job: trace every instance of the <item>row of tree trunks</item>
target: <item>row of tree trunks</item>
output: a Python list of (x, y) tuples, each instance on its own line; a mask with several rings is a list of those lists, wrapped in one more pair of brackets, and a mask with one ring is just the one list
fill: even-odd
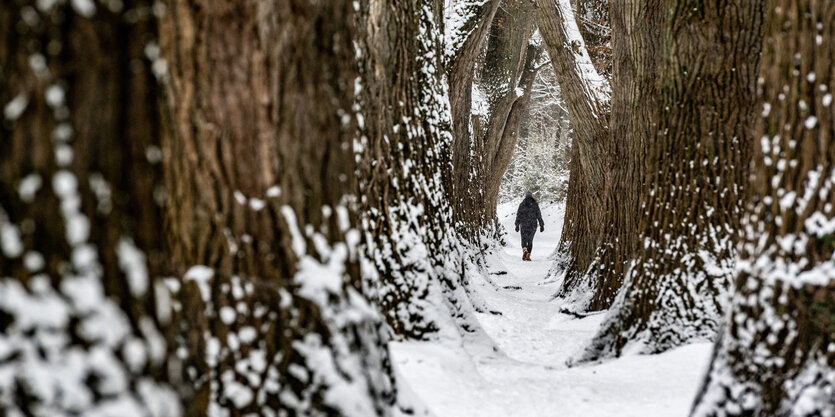
[(513, 154), (523, 125), (523, 118), (529, 115), (528, 109), (532, 94), (532, 90), (537, 71), (537, 62), (541, 53), (541, 47), (530, 44), (522, 48), (525, 52), (521, 73), (518, 77), (514, 76), (512, 80), (518, 79), (518, 86), (507, 93), (502, 100), (502, 110), (491, 114), (486, 141), (487, 145), (484, 157), (489, 159), (489, 163), (484, 182), (486, 216), (491, 219), (496, 219), (496, 212), (502, 180), (513, 158)]
[(472, 115), (472, 140), (480, 150), (473, 161), (480, 164), (482, 174), (474, 185), (481, 193), (481, 209), (478, 214), (489, 224), (494, 224), (501, 180), (511, 161), (516, 145), (522, 118), (526, 114), (540, 48), (528, 44), (534, 30), (533, 8), (530, 2), (518, 0), (505, 0), (493, 20), (487, 43), (483, 61), (479, 63), (480, 68), (477, 88), (482, 90), (486, 100), (486, 113), (480, 114), (475, 108)]
[(608, 165), (609, 119), (609, 83), (596, 70), (587, 53), (572, 10), (567, 0), (537, 0), (537, 23), (567, 106), (573, 131), (570, 173), (564, 226), (558, 250), (559, 256), (552, 267), (549, 276), (563, 276), (564, 280), (557, 296), (572, 299), (577, 294), (583, 294), (590, 291), (584, 280), (586, 272), (591, 264), (605, 225), (605, 196)]
[[(65, 405), (18, 371), (2, 392), (3, 409), (39, 415), (95, 410), (114, 397), (138, 403), (136, 414), (179, 415), (184, 403), (186, 415), (270, 413), (293, 415), (387, 415), (395, 399), (381, 321), (362, 293), (377, 296), (396, 334), (423, 337), (415, 323), (431, 322), (440, 316), (402, 315), (397, 306), (411, 304), (425, 295), (400, 278), (439, 280), (444, 297), (431, 302), (447, 305), (470, 333), (477, 327), (465, 291), (464, 270), (443, 185), (451, 140), (444, 99), (442, 42), (439, 19), (440, 4), (364, 2), (358, 15), (351, 2), (225, 2), (209, 4), (172, 0), (163, 7), (129, 3), (120, 11), (85, 9), (85, 2), (40, 11), (22, 3), (0, 9), (1, 21), (17, 30), (2, 32), (3, 138), (12, 151), (4, 154), (2, 204), (4, 293), (35, 302), (62, 302), (71, 313), (56, 322), (32, 323), (15, 299), (0, 298), (4, 336), (59, 326), (72, 342), (49, 351), (43, 362), (52, 368), (68, 349), (94, 349), (99, 360), (114, 356), (129, 377), (126, 386), (93, 363), (68, 382), (85, 402)], [(102, 342), (100, 333), (83, 333), (82, 327), (102, 317), (127, 323), (115, 337)], [(38, 365), (31, 356), (47, 342), (23, 336), (11, 352), (32, 367)], [(149, 72), (152, 66), (164, 89), (162, 110)], [(145, 349), (147, 361), (136, 365), (126, 350)], [(150, 17), (162, 15), (157, 46)], [(21, 369), (15, 355), (0, 365)], [(360, 261), (367, 254), (373, 265), (361, 272)], [(161, 274), (179, 277), (154, 286)], [(83, 294), (71, 292), (83, 284), (93, 288)], [(368, 181), (360, 185), (356, 173), (369, 174)], [(363, 185), (364, 199), (358, 201), (354, 193)], [(66, 385), (54, 385), (72, 400)], [(399, 262), (380, 268), (379, 259)], [(164, 377), (173, 387), (153, 381)], [(332, 396), (335, 389), (352, 395)], [(167, 350), (159, 331), (168, 336)]]
[(168, 306), (155, 292), (164, 261), (161, 251), (162, 200), (156, 89), (149, 62), (144, 59), (147, 44), (153, 40), (155, 31), (148, 1), (125, 1), (119, 10), (63, 3), (36, 7), (31, 1), (9, 0), (0, 7), (0, 209), (0, 416), (102, 415), (117, 407), (123, 416), (180, 416), (181, 405), (166, 373), (167, 356), (161, 330), (167, 316), (155, 314)]
[(480, 170), (481, 166), (473, 160), (483, 155), (483, 151), (477, 148), (472, 134), (473, 106), (472, 95), (476, 62), (482, 53), (493, 22), (502, 0), (488, 0), (484, 2), (464, 2), (457, 11), (466, 22), (459, 27), (448, 30), (447, 42), (451, 43), (448, 60), (449, 97), (452, 122), (452, 171), (447, 180), (446, 185), (452, 197), (453, 219), (462, 237), (477, 245), (480, 238), (480, 233), (488, 227), (481, 214), (484, 208), (483, 191), (478, 187), (479, 181), (485, 173)]
[(716, 346), (709, 373), (695, 404), (692, 416), (748, 415), (753, 416), (835, 416), (835, 244), (835, 104), (832, 99), (835, 87), (835, 3), (828, 1), (773, 0), (768, 2), (765, 24), (766, 35), (760, 73), (758, 98), (762, 112), (754, 124), (754, 150), (749, 203), (747, 210), (740, 264), (735, 277), (736, 290), (732, 298), (729, 319)]
[(355, 200), (356, 182), (354, 148), (361, 118), (355, 113), (355, 83), (358, 73), (354, 5), (348, 0), (310, 2), (305, 0), (197, 2), (170, 0), (160, 26), (160, 46), (170, 71), (165, 78), (165, 113), (162, 146), (168, 201), (165, 229), (173, 275), (183, 277), (175, 303), (176, 351), (183, 359), (182, 378), (193, 392), (183, 392), (188, 415), (278, 415), (301, 416), (338, 415), (388, 415), (394, 398), (387, 349), (379, 316), (363, 297), (358, 247), (361, 238)]
[(578, 361), (586, 361), (620, 355), (627, 343), (641, 344), (639, 350), (648, 353), (660, 352), (692, 340), (714, 338), (724, 310), (721, 302), (729, 289), (734, 263), (736, 238), (739, 228), (742, 194), (745, 184), (752, 139), (750, 129), (755, 98), (756, 69), (761, 45), (762, 5), (761, 0), (736, 0), (719, 5), (689, 4), (686, 8), (676, 1), (659, 1), (651, 14), (636, 13), (637, 9), (625, 7), (623, 19), (660, 18), (660, 24), (633, 24), (635, 31), (648, 33), (636, 37), (658, 45), (642, 47), (643, 54), (635, 61), (656, 60), (655, 85), (651, 90), (660, 94), (654, 106), (643, 105), (635, 124), (639, 130), (647, 129), (645, 178), (639, 199), (638, 248), (634, 261), (628, 269), (621, 292), (598, 333)]

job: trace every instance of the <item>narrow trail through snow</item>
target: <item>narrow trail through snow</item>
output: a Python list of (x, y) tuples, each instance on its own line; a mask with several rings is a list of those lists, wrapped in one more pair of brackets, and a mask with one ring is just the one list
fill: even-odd
[(476, 281), (475, 286), (491, 308), (501, 314), (478, 314), (479, 321), (501, 351), (493, 353), (481, 346), (473, 347), (451, 342), (399, 342), (391, 344), (396, 370), (437, 417), (524, 417), (559, 416), (595, 417), (599, 416), (682, 417), (687, 415), (710, 355), (710, 344), (705, 343), (689, 345), (661, 355), (645, 356), (628, 356), (601, 364), (572, 368), (565, 367), (565, 360), (577, 352), (595, 332), (604, 314), (578, 319), (559, 313), (559, 301), (550, 299), (560, 283), (542, 283), (551, 262), (548, 258), (556, 247), (560, 236), (564, 206), (556, 205), (542, 208), (546, 231), (536, 234), (531, 262), (522, 261), (519, 235), (513, 231), (517, 202), (500, 205), (498, 212), (500, 220), (508, 232), (508, 245), (487, 261), (493, 284)]

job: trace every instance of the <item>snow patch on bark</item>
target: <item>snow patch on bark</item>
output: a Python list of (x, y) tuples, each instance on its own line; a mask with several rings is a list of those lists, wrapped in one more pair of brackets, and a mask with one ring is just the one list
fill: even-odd
[(599, 73), (594, 66), (589, 54), (584, 40), (577, 24), (575, 14), (571, 6), (570, 0), (554, 0), (563, 19), (562, 26), (565, 32), (568, 44), (575, 57), (574, 62), (576, 69), (582, 80), (582, 84), (585, 89), (588, 96), (595, 98), (598, 103), (602, 105), (606, 105), (610, 102), (611, 90), (608, 80)]

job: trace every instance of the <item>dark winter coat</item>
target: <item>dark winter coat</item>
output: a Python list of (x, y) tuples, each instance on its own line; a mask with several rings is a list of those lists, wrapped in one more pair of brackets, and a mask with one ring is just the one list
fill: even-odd
[(535, 232), (537, 227), (537, 221), (541, 228), (544, 228), (544, 223), (542, 218), (540, 209), (536, 200), (531, 196), (527, 196), (520, 204), (518, 208), (515, 224), (516, 228), (520, 229), (524, 232), (529, 231)]

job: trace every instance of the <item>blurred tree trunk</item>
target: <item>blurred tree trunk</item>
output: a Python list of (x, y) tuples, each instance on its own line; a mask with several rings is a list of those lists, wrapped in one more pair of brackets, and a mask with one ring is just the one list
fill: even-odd
[(835, 414), (835, 246), (835, 190), (835, 105), (832, 100), (835, 89), (835, 3), (825, 1), (773, 0), (768, 2), (763, 60), (760, 69), (759, 97), (762, 113), (753, 124), (755, 141), (750, 193), (740, 263), (737, 273), (729, 320), (715, 348), (711, 367), (694, 405), (693, 416), (823, 416)]
[(169, 309), (166, 299), (155, 297), (156, 281), (163, 267), (161, 228), (161, 182), (156, 87), (145, 53), (153, 50), (155, 25), (150, 16), (150, 3), (132, 0), (113, 10), (86, 3), (60, 4), (35, 8), (31, 2), (14, 0), (0, 6), (0, 128), (0, 320), (0, 415), (48, 416), (104, 413), (119, 403), (124, 416), (179, 416), (179, 402), (168, 382), (178, 382), (165, 374), (166, 350), (160, 326), (168, 323), (166, 314), (155, 314)]
[(628, 270), (623, 288), (597, 335), (579, 360), (584, 361), (620, 355), (627, 343), (641, 343), (640, 351), (648, 353), (660, 352), (695, 339), (710, 339), (715, 336), (723, 310), (722, 300), (728, 289), (734, 264), (736, 238), (739, 228), (742, 195), (752, 139), (749, 128), (753, 113), (757, 64), (761, 44), (762, 4), (761, 0), (736, 0), (718, 6), (670, 1), (657, 4), (657, 15), (645, 15), (650, 20), (659, 15), (663, 19), (657, 31), (653, 24), (637, 25), (635, 29), (651, 31), (638, 39), (651, 39), (658, 47), (643, 47), (642, 51), (662, 56), (640, 57), (636, 60), (657, 59), (654, 91), (660, 92), (656, 105), (644, 109), (635, 124), (640, 129), (650, 128), (646, 149), (646, 179), (639, 198), (638, 248), (634, 262)]
[(584, 285), (584, 277), (590, 265), (605, 225), (604, 202), (608, 164), (607, 148), (609, 141), (609, 87), (605, 77), (598, 73), (586, 49), (568, 0), (537, 0), (537, 22), (569, 112), (569, 116), (574, 133), (571, 152), (570, 173), (564, 226), (558, 251), (560, 255), (548, 275), (564, 275), (564, 281), (557, 295), (570, 298), (576, 292), (590, 291)]
[(186, 355), (182, 375), (195, 390), (187, 398), (189, 416), (225, 410), (233, 416), (272, 413), (293, 416), (344, 415), (387, 415), (393, 399), (387, 350), (381, 332), (381, 323), (363, 295), (357, 248), (360, 238), (354, 192), (357, 186), (353, 151), (360, 117), (354, 113), (356, 80), (358, 76), (353, 4), (349, 1), (224, 1), (205, 3), (170, 0), (160, 26), (160, 44), (168, 66), (163, 152), (169, 198), (166, 230), (174, 272), (183, 279), (178, 295), (177, 319), (181, 324), (178, 351)]

